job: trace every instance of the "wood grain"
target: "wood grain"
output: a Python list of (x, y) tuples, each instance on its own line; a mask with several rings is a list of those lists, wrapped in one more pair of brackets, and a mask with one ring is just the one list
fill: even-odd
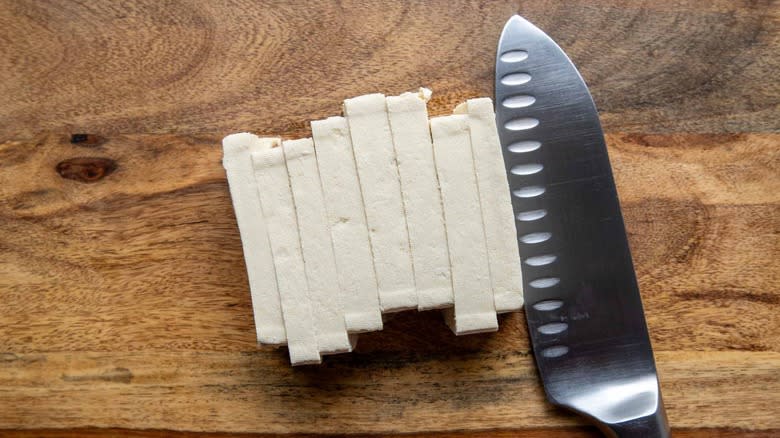
[[(90, 426), (207, 431), (283, 433), (392, 433), (494, 430), (571, 426), (584, 423), (580, 418), (556, 412), (544, 399), (533, 362), (527, 352), (507, 352), (484, 347), (466, 351), (454, 348), (447, 352), (423, 350), (362, 352), (330, 358), (324, 367), (289, 368), (285, 351), (231, 352), (182, 352), (38, 353), (3, 356), (0, 395), (5, 407), (0, 413), (0, 424), (11, 428), (48, 427), (84, 427), (86, 416)], [(678, 427), (778, 429), (780, 424), (776, 414), (780, 352), (657, 352), (657, 360), (671, 423)]]
[[(112, 428), (108, 429), (54, 429), (18, 430), (5, 433), (0, 429), (0, 437), (11, 436), (21, 438), (29, 437), (40, 438), (85, 438), (109, 436), (131, 438), (156, 438), (160, 437), (183, 438), (225, 438), (229, 437), (246, 438), (287, 438), (290, 434), (203, 432), (174, 432), (167, 430), (140, 430)], [(571, 438), (597, 438), (604, 437), (594, 427), (586, 426), (568, 427), (503, 431), (451, 432), (415, 433), (403, 435), (409, 438), (545, 438), (564, 436)], [(672, 430), (675, 438), (771, 438), (776, 437), (780, 434), (780, 430), (754, 431), (733, 428), (725, 429), (698, 429), (676, 428)], [(344, 434), (295, 434), (300, 438), (311, 438), (344, 437)], [(387, 438), (398, 435), (388, 434), (373, 434), (367, 436), (374, 438)]]
[(41, 2), (0, 0), (0, 223), (0, 436), (196, 436), (369, 433), (437, 437), (494, 436), (598, 436), (582, 420), (546, 405), (534, 368), (522, 313), (503, 316), (499, 333), (454, 338), (436, 312), (392, 314), (383, 332), (362, 335), (356, 353), (326, 358), (324, 366), (290, 369), (285, 351), (256, 346), (240, 242), (221, 163), (220, 138), (242, 130), (293, 137), (308, 135), (307, 120), (338, 114), (342, 98), (379, 90), (391, 94), (425, 85), (434, 89), (431, 114), (445, 114), (467, 97), (491, 95), (492, 64), (498, 32), (507, 17), (518, 10), (552, 35), (571, 56), (590, 85), (609, 134), (607, 138), (669, 414), (677, 437), (780, 436), (780, 203), (780, 84), (775, 75), (780, 65), (780, 5), (774, 1), (722, 0), (474, 2), (215, 2)]
[[(49, 134), (27, 141), (6, 142), (0, 148), (0, 223), (2, 227), (0, 278), (6, 312), (0, 316), (0, 336), (5, 350), (23, 353), (39, 351), (131, 351), (191, 349), (217, 351), (254, 350), (251, 309), (239, 237), (225, 179), (218, 138), (153, 135), (112, 136), (99, 146), (72, 144), (67, 134)], [(653, 339), (657, 349), (780, 351), (780, 321), (778, 317), (780, 273), (776, 261), (780, 256), (780, 134), (639, 136), (632, 134), (614, 134), (607, 137)], [(436, 317), (431, 317), (438, 334), (430, 338), (423, 327), (400, 327), (381, 339), (382, 349), (405, 349), (414, 346), (439, 349), (478, 345), (480, 337), (451, 338)], [(111, 163), (116, 169), (96, 181), (65, 178), (57, 171), (60, 165), (76, 158), (86, 163)], [(528, 350), (528, 340), (500, 333), (489, 347), (507, 351)], [(523, 331), (522, 315), (512, 315), (502, 324)], [(398, 317), (411, 324), (417, 324), (414, 315)], [(367, 340), (362, 348), (376, 348)]]
[(709, 132), (777, 131), (780, 84), (776, 76), (780, 63), (776, 52), (780, 42), (780, 6), (773, 0), (660, 1), (576, 0), (500, 1), (481, 4), (467, 1), (399, 2), (370, 1), (314, 2), (192, 1), (169, 4), (148, 0), (128, 4), (111, 2), (43, 2), (2, 0), (0, 8), (0, 94), (5, 98), (0, 110), (0, 140), (57, 129), (97, 133), (206, 133), (222, 135), (243, 130), (266, 133), (306, 131), (304, 121), (336, 113), (342, 99), (379, 90), (394, 94), (424, 85), (435, 90), (433, 107), (445, 113), (465, 97), (492, 95), (492, 68), (497, 38), (506, 17), (518, 11), (550, 33), (571, 56), (590, 85), (607, 130), (646, 133), (686, 131)]
[[(522, 313), (503, 317), (499, 333), (455, 338), (435, 312), (396, 314), (381, 332), (362, 336), (355, 354), (329, 357), (323, 367), (290, 370), (285, 351), (256, 346), (239, 237), (229, 198), (217, 138), (163, 135), (121, 135), (103, 138), (98, 145), (74, 143), (67, 133), (49, 133), (27, 141), (11, 141), (0, 145), (0, 247), (0, 285), (6, 310), (0, 315), (1, 351), (7, 351), (0, 362), (0, 425), (11, 428), (88, 426), (206, 431), (336, 433), (343, 431), (374, 433), (561, 427), (582, 423), (546, 405), (533, 366)], [(676, 427), (780, 429), (775, 407), (780, 393), (780, 299), (778, 271), (780, 214), (780, 134), (709, 135), (653, 135), (617, 134), (607, 136), (670, 416)], [(115, 170), (100, 177), (64, 177), (58, 169), (77, 158), (86, 170), (110, 163)], [(721, 401), (727, 392), (732, 402)]]

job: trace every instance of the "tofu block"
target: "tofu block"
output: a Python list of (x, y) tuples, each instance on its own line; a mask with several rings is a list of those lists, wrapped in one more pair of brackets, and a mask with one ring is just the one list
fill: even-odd
[(445, 316), (449, 325), (457, 335), (481, 332), (496, 331), (498, 326), (490, 280), (487, 249), (471, 145), (468, 115), (452, 115), (430, 119), (436, 168), (441, 191), (449, 251), (454, 293), (454, 310), (445, 310)]
[(377, 283), (369, 240), (365, 213), (347, 121), (342, 117), (332, 117), (325, 120), (311, 122), (312, 135), (329, 224), (338, 275), (338, 283), (344, 298), (344, 317), (347, 329), (351, 333), (377, 331), (383, 328), (382, 317), (380, 309)]
[(496, 309), (498, 313), (517, 311), (522, 308), (523, 300), (522, 277), (514, 214), (512, 208), (510, 191), (494, 114), (492, 101), (488, 98), (471, 99), (455, 108), (455, 113), (467, 114), (482, 211), (483, 221), (485, 229), (491, 280)]
[(383, 313), (417, 308), (417, 301), (406, 220), (401, 193), (401, 189), (384, 94), (371, 94), (345, 100), (344, 111), (348, 122), (365, 209), (379, 292), (380, 303)]
[(406, 216), (419, 311), (453, 306), (453, 295), (449, 256), (439, 186), (435, 166), (426, 106), (427, 90), (423, 89), (418, 93), (405, 93), (399, 96), (392, 96), (386, 98), (388, 114), (400, 176), (402, 194)]
[(310, 138), (286, 141), (282, 145), (295, 207), (306, 278), (308, 284), (318, 348), (321, 354), (332, 354), (352, 351), (355, 338), (350, 339), (347, 332), (344, 316), (343, 298), (339, 289), (337, 270), (327, 218), (313, 143)]
[(223, 165), (226, 171), (231, 197), (240, 233), (252, 301), (257, 339), (259, 343), (282, 345), (286, 343), (287, 339), (271, 250), (252, 167), (251, 153), (268, 149), (280, 143), (280, 139), (270, 138), (261, 138), (249, 133), (238, 133), (223, 138)]
[(276, 278), (287, 337), (290, 358), (292, 365), (317, 364), (321, 362), (317, 341), (311, 304), (298, 231), (295, 209), (283, 152), (281, 146), (271, 149), (253, 152), (251, 157), (263, 214), (259, 219), (265, 221), (276, 273)]

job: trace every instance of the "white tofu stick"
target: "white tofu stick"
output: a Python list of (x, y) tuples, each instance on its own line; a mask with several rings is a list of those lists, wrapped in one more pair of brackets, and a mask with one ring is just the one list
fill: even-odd
[(313, 143), (310, 138), (282, 142), (295, 208), (306, 276), (308, 283), (318, 347), (321, 354), (331, 354), (351, 351), (353, 346), (345, 326), (343, 302), (339, 288), (337, 271), (318, 170)]
[(369, 240), (364, 207), (357, 174), (348, 125), (344, 117), (332, 117), (325, 120), (311, 121), (312, 135), (332, 240), (340, 287), (344, 299), (345, 321), (348, 332), (355, 333), (382, 330), (383, 326), (379, 303), (378, 290)]
[(371, 94), (345, 100), (344, 109), (350, 131), (365, 208), (379, 291), (380, 304), (383, 312), (389, 312), (417, 308), (417, 301), (406, 220), (402, 200), (400, 184), (384, 94)]
[(281, 345), (286, 343), (286, 335), (272, 256), (253, 172), (250, 154), (254, 151), (270, 149), (274, 144), (279, 144), (279, 139), (260, 138), (250, 133), (238, 133), (223, 138), (223, 165), (226, 171), (232, 201), (240, 233), (252, 301), (257, 338), (260, 343)]
[(420, 93), (405, 93), (399, 96), (386, 97), (388, 114), (397, 159), (408, 230), (419, 311), (453, 306), (453, 294), (447, 241), (438, 182), (435, 166), (426, 103), (430, 90), (421, 89)]
[(496, 311), (500, 313), (520, 310), (523, 304), (522, 277), (514, 214), (512, 208), (510, 192), (491, 98), (471, 99), (455, 108), (455, 113), (468, 114), (470, 132), (487, 245), (492, 289), (494, 296)]
[(447, 322), (457, 335), (481, 332), (496, 331), (498, 327), (490, 281), (487, 253), (470, 139), (467, 115), (452, 115), (430, 119), (435, 161), (441, 191), (449, 250), (454, 292), (454, 311), (445, 311)]
[(289, 353), (292, 365), (316, 364), (321, 362), (317, 341), (300, 243), (295, 210), (282, 148), (277, 147), (269, 150), (253, 152), (251, 156), (263, 213), (261, 220), (265, 220), (277, 275), (276, 277), (287, 336)]

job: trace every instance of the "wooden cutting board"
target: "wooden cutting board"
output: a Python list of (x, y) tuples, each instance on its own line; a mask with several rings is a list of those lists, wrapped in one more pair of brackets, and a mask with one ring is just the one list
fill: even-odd
[(424, 85), (434, 89), (431, 115), (445, 114), (465, 98), (492, 95), (492, 64), (500, 26), (513, 13), (519, 11), (555, 38), (581, 69), (601, 112), (644, 301), (668, 413), (677, 436), (780, 436), (780, 155), (778, 66), (780, 5), (770, 1), (653, 1), (419, 2), (411, 5), (382, 2), (211, 2), (29, 2), (2, 0), (0, 4), (0, 421), (0, 435), (41, 436), (218, 436), (222, 433), (293, 434), (357, 433), (451, 436), (599, 436), (580, 419), (547, 405), (534, 366), (522, 313), (502, 317), (499, 333), (454, 338), (436, 312), (394, 314), (383, 332), (362, 335), (355, 353), (327, 358), (322, 366), (290, 369), (286, 351), (257, 346), (239, 236), (221, 163), (220, 138), (235, 131), (305, 137), (309, 120), (339, 114), (342, 99), (379, 90), (392, 95)]

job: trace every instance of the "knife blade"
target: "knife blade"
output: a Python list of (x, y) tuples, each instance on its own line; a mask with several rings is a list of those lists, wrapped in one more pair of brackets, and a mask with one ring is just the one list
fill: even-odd
[(670, 432), (661, 397), (656, 369), (640, 296), (603, 134), (596, 109), (586, 85), (571, 61), (548, 35), (517, 14), (507, 22), (501, 35), (497, 51), (495, 89), (497, 122), (511, 192), (521, 256), (527, 321), (535, 358), (548, 400), (558, 406), (572, 410), (589, 418), (609, 437), (669, 437)]

